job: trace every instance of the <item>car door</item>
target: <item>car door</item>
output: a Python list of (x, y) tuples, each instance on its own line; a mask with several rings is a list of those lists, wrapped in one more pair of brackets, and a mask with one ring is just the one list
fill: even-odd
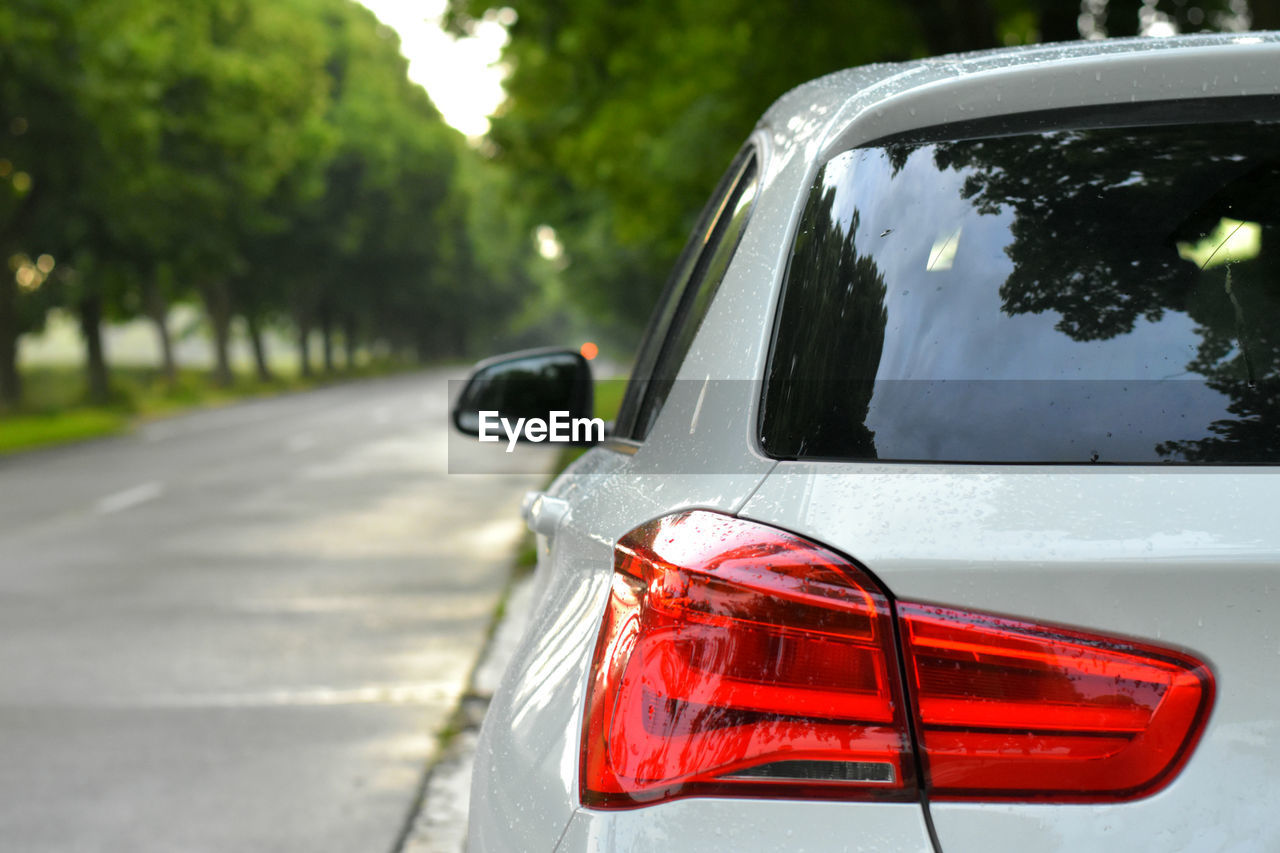
[[(476, 765), (473, 838), (479, 849), (508, 849), (513, 837), (526, 849), (552, 849), (579, 801), (576, 773), (579, 746), (578, 719), (565, 720), (566, 709), (580, 709), (586, 674), (611, 573), (613, 541), (627, 530), (678, 505), (710, 506), (730, 510), (744, 501), (772, 463), (764, 462), (718, 478), (706, 464), (702, 472), (677, 460), (688, 450), (654, 428), (668, 408), (686, 406), (684, 386), (675, 379), (724, 281), (758, 195), (762, 158), (758, 139), (736, 157), (702, 214), (651, 318), (612, 436), (579, 459), (544, 492), (529, 497), (525, 514), (537, 537), (538, 563), (533, 621), (489, 711)], [(519, 773), (512, 777), (493, 768), (512, 764), (500, 756), (519, 756)]]

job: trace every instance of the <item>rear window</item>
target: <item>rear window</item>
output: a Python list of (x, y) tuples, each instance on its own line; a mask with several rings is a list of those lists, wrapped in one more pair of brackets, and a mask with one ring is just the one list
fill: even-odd
[(828, 161), (815, 180), (793, 248), (766, 377), (760, 436), (767, 453), (778, 458), (976, 462), (1276, 464), (1280, 459), (1280, 123), (1272, 116), (1242, 120), (1146, 127), (1088, 127), (924, 143), (901, 142), (851, 150)]

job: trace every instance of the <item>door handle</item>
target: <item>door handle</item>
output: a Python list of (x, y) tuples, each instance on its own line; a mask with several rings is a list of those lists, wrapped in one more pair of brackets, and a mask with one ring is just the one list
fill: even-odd
[(570, 509), (567, 501), (549, 496), (545, 492), (531, 491), (526, 494), (522, 507), (522, 514), (529, 529), (538, 534), (549, 536), (553, 534)]

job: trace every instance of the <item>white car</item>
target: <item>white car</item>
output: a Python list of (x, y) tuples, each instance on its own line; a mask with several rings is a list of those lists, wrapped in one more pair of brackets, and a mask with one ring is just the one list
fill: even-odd
[[(540, 550), (533, 620), (485, 720), (474, 773), (469, 851), (501, 851), (1165, 851), (1280, 851), (1280, 354), (1280, 34), (1249, 34), (1043, 46), (854, 69), (808, 83), (782, 97), (761, 120), (714, 195), (655, 312), (613, 431), (526, 507)], [(590, 413), (587, 364), (570, 352), (531, 352), (489, 362), (477, 371), (454, 420), (473, 433), (477, 409)]]

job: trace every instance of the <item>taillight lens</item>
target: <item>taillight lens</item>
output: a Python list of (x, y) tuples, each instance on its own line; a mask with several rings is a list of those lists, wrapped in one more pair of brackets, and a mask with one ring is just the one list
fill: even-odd
[(1213, 699), (1213, 680), (1208, 668), (1190, 656), (1168, 649), (1077, 631), (939, 607), (900, 602), (897, 606), (901, 622), (908, 677), (930, 796), (939, 799), (1005, 799), (1070, 801), (1127, 800), (1153, 793), (1175, 775), (1197, 741)]
[[(892, 603), (865, 570), (825, 548), (778, 529), (707, 511), (690, 511), (652, 521), (624, 536), (617, 545), (611, 593), (595, 651), (584, 723), (580, 770), (581, 802), (594, 808), (624, 808), (689, 795), (905, 800), (917, 796), (916, 765), (900, 674), (904, 668), (925, 789), (934, 798), (1075, 802), (1117, 801), (1150, 795), (1172, 779), (1195, 747), (1213, 702), (1214, 682), (1205, 664), (1174, 650), (1064, 628), (910, 602)], [(895, 606), (903, 654), (895, 637)]]
[(586, 713), (580, 780), (583, 804), (596, 807), (625, 807), (686, 795), (904, 798), (914, 793), (914, 760), (910, 757), (888, 601), (864, 572), (831, 552), (776, 529), (709, 512), (695, 511), (652, 521), (622, 538), (616, 550), (613, 586), (598, 642)]

